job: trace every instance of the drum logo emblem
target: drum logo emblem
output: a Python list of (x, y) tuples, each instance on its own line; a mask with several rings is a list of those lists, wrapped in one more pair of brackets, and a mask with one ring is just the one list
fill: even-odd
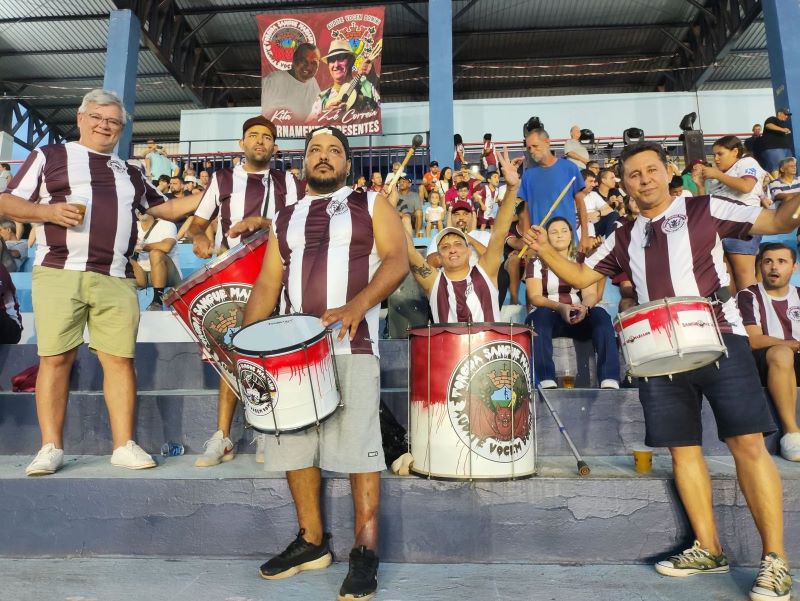
[(688, 219), (686, 215), (681, 214), (677, 214), (666, 218), (662, 226), (662, 231), (667, 234), (675, 232), (681, 230), (685, 226)]
[(240, 396), (248, 412), (256, 416), (263, 416), (271, 412), (278, 402), (278, 390), (276, 382), (268, 372), (260, 365), (241, 359), (238, 363), (239, 384)]
[(529, 358), (523, 347), (512, 341), (492, 341), (473, 350), (471, 354), (460, 361), (452, 372), (448, 386), (447, 406), (451, 424), (462, 443), (487, 460), (504, 464), (521, 458), (529, 451), (531, 444), (531, 395)]
[(227, 355), (233, 351), (232, 338), (241, 329), (244, 307), (249, 298), (252, 286), (248, 284), (232, 283), (214, 286), (208, 289), (194, 299), (189, 308), (189, 316), (192, 329), (206, 351), (232, 375), (234, 366), (232, 358)]
[(787, 316), (790, 320), (795, 321), (800, 321), (800, 306), (792, 306), (787, 309)]
[(292, 18), (282, 18), (269, 25), (264, 32), (262, 39), (262, 47), (265, 58), (275, 70), (288, 71), (292, 68), (292, 61), (296, 47), (302, 43), (316, 44), (314, 32), (305, 22)]

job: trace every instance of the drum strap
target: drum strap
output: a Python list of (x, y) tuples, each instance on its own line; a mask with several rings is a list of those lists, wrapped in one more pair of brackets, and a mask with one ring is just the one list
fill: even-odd
[(153, 222), (146, 232), (145, 233), (142, 239), (142, 244), (144, 244), (147, 240), (149, 236), (158, 222), (160, 220), (156, 217)]
[(712, 302), (718, 302), (723, 304), (732, 298), (731, 292), (728, 287), (721, 287), (709, 296), (707, 298)]
[[(262, 218), (265, 219), (267, 215), (269, 206), (272, 183), (271, 169), (268, 169), (266, 175), (264, 176), (266, 180), (266, 192), (264, 201), (263, 206), (262, 214)], [(276, 205), (276, 212), (279, 210)], [(277, 206), (277, 198), (276, 200), (276, 204)]]

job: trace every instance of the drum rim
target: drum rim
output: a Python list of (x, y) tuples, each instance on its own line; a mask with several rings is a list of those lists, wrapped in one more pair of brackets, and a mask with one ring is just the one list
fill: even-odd
[(495, 482), (511, 481), (527, 479), (537, 475), (535, 465), (533, 469), (530, 473), (525, 473), (521, 475), (507, 476), (448, 476), (430, 473), (410, 467), (409, 471), (415, 475), (424, 479), (441, 481), (462, 482), (474, 480), (485, 481), (497, 481)]
[[(273, 435), (294, 434), (302, 432), (312, 427), (316, 427), (317, 422), (313, 422), (307, 425), (284, 429), (277, 430), (273, 429), (269, 430), (262, 430), (250, 422), (245, 414), (245, 418), (251, 428), (263, 434)], [(322, 424), (336, 414), (342, 405), (336, 404), (331, 412), (319, 419), (319, 423)]]
[(164, 303), (168, 306), (174, 303), (173, 297), (179, 298), (196, 285), (206, 280), (231, 264), (235, 262), (234, 257), (245, 247), (249, 247), (251, 251), (261, 246), (267, 242), (269, 232), (264, 230), (260, 230), (243, 240), (233, 248), (228, 250), (202, 266), (190, 274), (167, 294), (164, 298)]
[(639, 312), (658, 306), (667, 306), (667, 299), (670, 304), (682, 302), (702, 302), (710, 306), (712, 305), (711, 301), (708, 298), (700, 296), (677, 296), (675, 297), (666, 297), (635, 306), (617, 314), (616, 318), (619, 322), (623, 318), (630, 315), (634, 315)]
[(426, 332), (439, 329), (456, 328), (475, 328), (476, 332), (487, 330), (496, 330), (499, 328), (508, 328), (509, 326), (533, 333), (534, 329), (533, 326), (521, 323), (513, 322), (449, 322), (445, 323), (439, 323), (416, 327), (408, 329), (409, 337), (413, 335), (419, 336)]
[(293, 313), (284, 315), (274, 315), (247, 325), (241, 328), (233, 337), (231, 344), (237, 353), (250, 357), (255, 357), (276, 356), (290, 353), (302, 349), (304, 345), (309, 346), (318, 342), (330, 332), (329, 329), (320, 325), (322, 331), (313, 337), (305, 341), (290, 346), (268, 351), (261, 350), (257, 351), (242, 348), (236, 345), (235, 341), (241, 332), (250, 327), (272, 320), (289, 317), (313, 317), (319, 320), (321, 317), (308, 313)]

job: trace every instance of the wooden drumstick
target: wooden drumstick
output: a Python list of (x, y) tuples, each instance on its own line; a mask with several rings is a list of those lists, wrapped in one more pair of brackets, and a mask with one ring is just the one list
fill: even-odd
[(414, 154), (416, 149), (422, 145), (423, 139), (421, 135), (417, 133), (412, 140), (412, 145), (407, 152), (397, 172), (390, 174), (385, 185), (386, 189), (391, 189), (391, 186), (396, 184), (401, 174)]
[(798, 207), (793, 214), (792, 217), (793, 220), (798, 220), (796, 219), (800, 218), (800, 206), (798, 206)]
[[(544, 225), (548, 220), (561, 201), (577, 177), (573, 176), (560, 193), (551, 206), (549, 210), (539, 224), (540, 227)], [(528, 250), (528, 246), (526, 243), (520, 250), (518, 254), (519, 257), (523, 257)]]

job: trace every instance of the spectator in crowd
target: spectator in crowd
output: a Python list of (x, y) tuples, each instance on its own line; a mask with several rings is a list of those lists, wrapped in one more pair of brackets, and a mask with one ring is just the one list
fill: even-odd
[(158, 179), (157, 184), (157, 188), (159, 192), (166, 196), (169, 194), (170, 186), (170, 177), (167, 175), (161, 175)]
[(526, 138), (526, 147), (535, 164), (523, 172), (522, 181), (519, 191), (519, 198), (527, 203), (527, 212), (522, 214), (522, 228), (525, 232), (531, 224), (539, 224), (570, 180), (575, 178), (562, 200), (553, 212), (552, 216), (562, 216), (572, 224), (575, 231), (580, 224), (580, 250), (585, 253), (591, 251), (592, 245), (588, 231), (588, 222), (584, 200), (586, 193), (582, 176), (578, 167), (568, 160), (556, 158), (551, 151), (549, 134), (542, 128), (531, 130)]
[(454, 187), (449, 190), (445, 197), (446, 206), (450, 209), (455, 203), (467, 203), (472, 205), (472, 201), (470, 197), (470, 185), (462, 179), (458, 171), (455, 178), (459, 180)]
[(204, 170), (200, 171), (198, 179), (199, 179), (199, 184), (203, 190), (207, 189), (210, 183), (210, 172), (204, 169)]
[(564, 142), (564, 157), (576, 165), (579, 169), (583, 169), (588, 166), (589, 158), (589, 152), (580, 141), (580, 126), (574, 125), (570, 130), (570, 137)]
[(520, 228), (520, 213), (525, 210), (524, 202), (518, 202), (515, 211), (515, 217), (506, 236), (504, 247), (504, 267), (508, 277), (507, 284), (500, 278), (498, 283), (501, 306), (508, 292), (510, 305), (519, 305), (519, 291), (527, 263), (529, 259), (530, 252), (526, 251), (525, 255), (520, 256), (519, 252), (523, 249), (522, 232)]
[(421, 237), (423, 223), (422, 216), (422, 207), (419, 194), (411, 191), (411, 179), (405, 174), (399, 177), (397, 208), (400, 213), (402, 222), (405, 229), (409, 234), (417, 237)]
[[(695, 181), (700, 195), (709, 194), (736, 200), (748, 206), (761, 206), (760, 196), (762, 189), (762, 182), (766, 174), (754, 158), (745, 155), (744, 147), (737, 136), (724, 136), (716, 141), (712, 147), (716, 167), (706, 166), (695, 172)], [(726, 258), (730, 265), (733, 277), (734, 292), (756, 283), (755, 260), (760, 245), (760, 236), (754, 236), (749, 240), (741, 240), (737, 238), (724, 239), (722, 243)]]
[(483, 182), (485, 178), (481, 176), (477, 165), (472, 166), (462, 161), (460, 172), (463, 181), (468, 182), (470, 195), (474, 194), (479, 185)]
[[(620, 217), (619, 213), (608, 204), (609, 193), (614, 187), (616, 183), (613, 171), (609, 170), (600, 171), (598, 186), (594, 189), (590, 189), (587, 182), (588, 191), (584, 200), (588, 219), (590, 224), (589, 235), (607, 237), (613, 232)], [(593, 172), (586, 170), (593, 175)]]
[(693, 197), (699, 195), (699, 189), (696, 182), (697, 179), (702, 179), (702, 168), (709, 165), (705, 160), (695, 159), (689, 163), (686, 168), (682, 171), (681, 176), (683, 183), (683, 189), (689, 191)]
[[(69, 389), (70, 373), (87, 324), (91, 348), (95, 350), (103, 368), (105, 398), (109, 413), (114, 448), (111, 464), (132, 469), (152, 468), (156, 465), (151, 456), (134, 443), (136, 384), (133, 359), (140, 312), (129, 259), (135, 243), (134, 210), (146, 211), (159, 218), (175, 219), (197, 208), (195, 198), (177, 199), (167, 202), (138, 169), (113, 154), (128, 116), (116, 94), (98, 89), (87, 92), (77, 112), (78, 141), (35, 148), (0, 200), (0, 212), (19, 221), (35, 222), (40, 246), (34, 270), (32, 294), (40, 365), (36, 387), (36, 402), (43, 447), (25, 471), (30, 476), (52, 474), (63, 465), (63, 428)], [(82, 208), (62, 200), (67, 196), (87, 200)], [(70, 169), (65, 167), (68, 154)]]
[(769, 192), (771, 197), (774, 202), (779, 202), (785, 199), (790, 195), (795, 193), (800, 192), (800, 179), (797, 174), (797, 160), (793, 157), (789, 157), (781, 160), (778, 167), (778, 177), (769, 183)]
[(485, 178), (488, 174), (497, 171), (497, 156), (493, 142), (492, 141), (492, 133), (486, 133), (483, 137), (483, 144), (481, 160), (481, 171)]
[(445, 197), (449, 190), (454, 186), (453, 169), (449, 167), (445, 167), (441, 170), (439, 179), (435, 183), (435, 189), (439, 192), (442, 202), (445, 202)]
[(169, 181), (169, 190), (166, 196), (169, 199), (177, 198), (182, 197), (189, 194), (185, 191), (185, 186), (184, 179), (179, 176), (172, 176)]
[(146, 311), (161, 311), (163, 307), (163, 295), (166, 289), (176, 287), (182, 281), (176, 244), (177, 240), (177, 226), (172, 222), (156, 218), (146, 213), (140, 213), (137, 225), (137, 242), (130, 260), (138, 289), (153, 288), (153, 299)]
[[(563, 281), (538, 260), (529, 263), (526, 275), (526, 286), (528, 302), (534, 309), (528, 320), (533, 325), (537, 335), (534, 339), (534, 367), (543, 389), (557, 388), (552, 341), (553, 337), (567, 337), (580, 340), (591, 339), (597, 356), (597, 369), (600, 388), (619, 389), (620, 367), (614, 331), (609, 314), (602, 308), (596, 306), (600, 300), (596, 282), (580, 290)], [(572, 224), (563, 217), (555, 217), (548, 222), (546, 229), (549, 243), (561, 256), (575, 262), (577, 251), (573, 236)]]
[(437, 228), (437, 231), (442, 231), (443, 227), (443, 222), (446, 212), (445, 208), (442, 204), (441, 197), (437, 190), (432, 190), (429, 195), (430, 206), (427, 207), (425, 213), (426, 229), (425, 236), (430, 237), (433, 228)]
[(797, 388), (800, 383), (800, 330), (796, 327), (800, 302), (800, 289), (790, 284), (790, 280), (797, 267), (797, 255), (794, 249), (779, 243), (767, 243), (760, 251), (758, 264), (761, 275), (761, 283), (752, 285), (737, 294), (737, 303), (740, 310), (762, 383), (768, 390), (774, 402), (784, 434), (780, 441), (781, 456), (790, 461), (800, 461), (800, 428), (797, 421)]
[(4, 162), (0, 164), (0, 192), (4, 192), (8, 186), (12, 178), (10, 164)]
[(743, 142), (745, 148), (748, 153), (761, 163), (762, 161), (761, 152), (762, 125), (757, 123), (752, 126), (752, 135)]
[(16, 232), (17, 228), (15, 223), (10, 220), (2, 220), (0, 223), (0, 238), (3, 242), (9, 253), (14, 260), (15, 269), (12, 271), (20, 271), (28, 256), (28, 245), (27, 240), (21, 240), (17, 237)]
[[(239, 144), (247, 160), (240, 166), (218, 170), (212, 176), (211, 183), (192, 219), (189, 229), (195, 255), (201, 258), (209, 258), (215, 249), (222, 253), (236, 246), (243, 236), (258, 230), (269, 231), (276, 212), (302, 198), (305, 187), (289, 173), (268, 168), (275, 146), (277, 127), (262, 115), (245, 120)], [(220, 378), (217, 429), (205, 445), (205, 451), (195, 462), (196, 467), (210, 467), (234, 459), (234, 445), (229, 436), (237, 402), (237, 397), (224, 378)], [(257, 436), (256, 462), (263, 462), (264, 436)], [(207, 232), (213, 220), (217, 225), (213, 243)], [(237, 304), (237, 324), (241, 325), (244, 307)]]
[(764, 124), (763, 134), (760, 138), (761, 154), (764, 169), (775, 177), (780, 161), (792, 155), (792, 141), (791, 130), (787, 125), (792, 113), (786, 107), (776, 110), (776, 116), (767, 118)]
[(343, 106), (357, 113), (374, 110), (379, 106), (380, 96), (369, 76), (371, 71), (372, 64), (368, 61), (362, 61), (358, 71), (359, 78), (355, 91), (356, 97), (351, 107), (342, 103), (347, 100), (339, 97), (339, 93), (343, 87), (347, 86), (352, 79), (356, 56), (348, 41), (336, 39), (332, 41), (327, 54), (320, 59), (327, 64), (332, 83), (330, 87), (320, 93), (312, 108), (308, 121), (316, 121), (325, 111), (332, 111)]
[[(363, 192), (367, 191), (366, 177), (360, 174), (356, 179), (353, 185), (353, 189)], [(296, 175), (295, 175), (296, 179), (301, 179)]]
[(179, 168), (177, 164), (169, 158), (161, 145), (157, 145), (153, 139), (147, 141), (147, 152), (145, 156), (145, 171), (148, 179), (152, 181), (153, 185), (157, 185), (160, 176), (165, 175), (170, 176), (179, 173)]
[(422, 184), (419, 188), (419, 192), (421, 200), (426, 200), (431, 192), (435, 190), (441, 173), (438, 162), (436, 161), (431, 161), (429, 167), (429, 171), (424, 174), (422, 180)]
[(671, 196), (678, 197), (690, 197), (693, 195), (688, 190), (684, 190), (684, 184), (682, 176), (672, 176), (669, 186), (669, 192)]
[(368, 191), (379, 193), (383, 193), (383, 178), (380, 172), (374, 171), (371, 175), (370, 181), (370, 185)]
[[(471, 264), (476, 264), (483, 253), (491, 235), (489, 231), (476, 229), (476, 221), (472, 204), (465, 199), (447, 207), (448, 213), (446, 228), (455, 228), (464, 233), (471, 248)], [(433, 268), (441, 268), (441, 259), (439, 255), (436, 240), (432, 240), (427, 248), (426, 260)]]
[(21, 340), (22, 326), (22, 320), (15, 287), (12, 279), (7, 269), (0, 262), (0, 344), (16, 344)]
[(284, 110), (291, 111), (293, 119), (301, 121), (306, 120), (319, 96), (320, 90), (316, 77), (321, 59), (320, 52), (316, 45), (306, 42), (302, 42), (295, 47), (292, 60), (292, 66), (288, 71), (276, 70), (262, 79), (262, 115), (271, 120), (276, 120), (275, 111)]
[(601, 169), (599, 162), (594, 160), (589, 160), (586, 164), (585, 168), (592, 172), (599, 177)]
[(461, 169), (461, 165), (465, 162), (465, 151), (464, 144), (462, 138), (460, 134), (454, 134), (454, 169), (457, 171)]
[(478, 211), (477, 214), (477, 221), (478, 225), (481, 230), (492, 229), (499, 207), (500, 198), (499, 193), (499, 186), (500, 174), (495, 167), (495, 170), (489, 173), (486, 184), (480, 189), (475, 192), (474, 197)]

